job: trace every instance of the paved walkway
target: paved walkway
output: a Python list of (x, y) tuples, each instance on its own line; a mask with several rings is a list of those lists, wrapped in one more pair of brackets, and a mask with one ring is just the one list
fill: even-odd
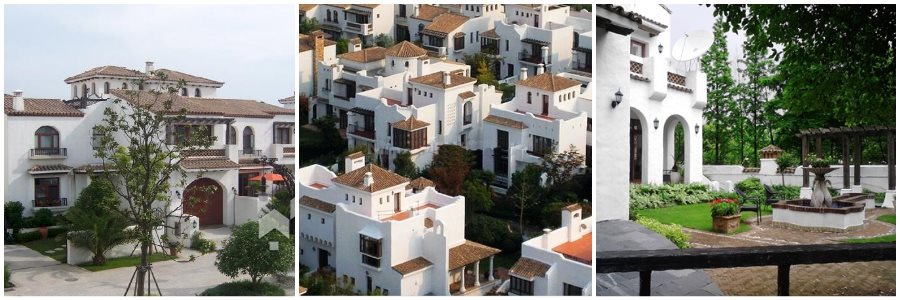
[[(673, 243), (660, 235), (634, 222), (613, 220), (609, 221), (598, 222), (595, 230), (597, 251), (647, 250), (668, 249), (673, 249), (677, 248)], [(719, 296), (724, 294), (703, 270), (671, 270), (660, 272), (653, 272), (651, 284), (651, 295), (656, 296)], [(597, 296), (637, 296), (639, 292), (639, 277), (638, 272), (597, 274)]]
[[(79, 267), (60, 263), (26, 247), (18, 245), (6, 245), (5, 249), (5, 262), (9, 264), (12, 270), (11, 280), (16, 286), (14, 290), (4, 293), (9, 296), (19, 295), (38, 296), (119, 296), (123, 294), (134, 271), (134, 267), (126, 267), (97, 272), (91, 272)], [(215, 266), (215, 253), (200, 256), (198, 252), (185, 248), (177, 261), (165, 261), (153, 263), (153, 271), (164, 296), (192, 296), (216, 285), (234, 280), (249, 279), (249, 276), (239, 276), (233, 279), (219, 273)], [(293, 282), (288, 285), (282, 285), (286, 290), (286, 295), (294, 295)], [(209, 238), (221, 237), (222, 229), (216, 229), (215, 233), (205, 234)], [(193, 262), (186, 261), (191, 254), (199, 257)], [(155, 286), (151, 286), (155, 295)]]
[[(792, 266), (791, 271), (791, 295), (819, 296), (868, 295), (896, 295), (896, 261), (883, 262), (867, 262)], [(846, 233), (827, 233), (807, 232), (771, 227), (771, 216), (764, 217), (761, 225), (752, 224), (752, 230), (732, 236), (687, 229), (691, 235), (691, 244), (694, 248), (725, 247), (737, 247), (802, 244), (822, 244), (837, 243), (848, 238), (863, 238), (897, 233), (895, 225), (875, 220), (878, 216), (895, 213), (894, 209), (875, 209), (866, 211), (866, 219), (864, 228)], [(777, 267), (759, 267), (716, 269), (706, 270), (710, 276), (727, 295), (756, 296), (777, 294)]]

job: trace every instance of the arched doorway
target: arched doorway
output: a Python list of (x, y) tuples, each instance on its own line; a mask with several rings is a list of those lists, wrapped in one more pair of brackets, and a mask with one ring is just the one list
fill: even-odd
[(690, 138), (691, 130), (685, 118), (680, 115), (675, 114), (668, 117), (664, 123), (663, 140), (663, 183), (690, 183), (694, 178), (690, 177), (691, 163), (690, 155), (691, 147)]
[(629, 181), (632, 183), (647, 183), (647, 168), (648, 162), (647, 147), (649, 136), (644, 130), (647, 126), (647, 121), (643, 114), (635, 108), (631, 108), (630, 114), (629, 137)]
[(184, 192), (182, 203), (183, 213), (197, 216), (201, 226), (223, 224), (224, 190), (216, 181), (208, 178), (199, 178), (188, 185)]

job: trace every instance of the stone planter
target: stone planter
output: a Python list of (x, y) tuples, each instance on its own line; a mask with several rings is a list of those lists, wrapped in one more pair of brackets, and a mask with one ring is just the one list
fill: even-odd
[(730, 233), (734, 232), (739, 228), (741, 219), (740, 213), (735, 215), (727, 216), (713, 216), (713, 231), (721, 233)]

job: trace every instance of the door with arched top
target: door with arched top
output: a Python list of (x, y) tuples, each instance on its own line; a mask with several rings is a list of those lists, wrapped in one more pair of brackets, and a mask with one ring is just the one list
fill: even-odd
[(214, 225), (218, 225), (223, 224), (223, 212), (224, 192), (222, 187), (214, 180), (207, 178), (199, 178), (188, 185), (184, 192), (182, 203), (182, 208), (185, 214), (193, 215), (198, 217), (201, 226)]

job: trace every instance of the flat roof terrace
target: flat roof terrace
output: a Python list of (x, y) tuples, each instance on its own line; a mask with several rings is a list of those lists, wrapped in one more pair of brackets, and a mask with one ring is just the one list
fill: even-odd
[[(402, 211), (394, 214), (380, 220), (384, 221), (402, 221), (407, 219), (412, 216), (412, 210), (408, 210), (406, 211)], [(429, 203), (415, 208), (417, 211), (429, 208), (437, 209), (442, 207), (438, 205), (433, 203)]]

